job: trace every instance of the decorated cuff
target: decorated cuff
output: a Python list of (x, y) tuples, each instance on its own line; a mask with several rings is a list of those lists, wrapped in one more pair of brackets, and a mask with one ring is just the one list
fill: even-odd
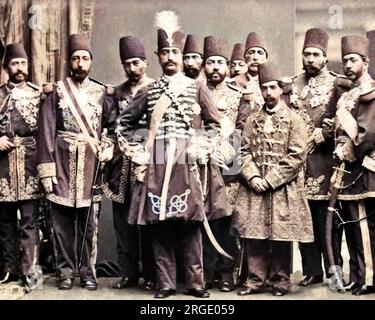
[(53, 161), (53, 163), (45, 163), (37, 165), (37, 170), (39, 178), (51, 177), (55, 177), (56, 175), (56, 165)]
[(245, 158), (243, 164), (241, 171), (241, 175), (250, 183), (251, 179), (257, 176), (261, 177), (261, 173), (259, 169), (255, 163), (252, 160), (247, 162)]
[(279, 187), (285, 183), (285, 178), (281, 176), (277, 170), (272, 170), (268, 172), (264, 178), (269, 184), (273, 190)]

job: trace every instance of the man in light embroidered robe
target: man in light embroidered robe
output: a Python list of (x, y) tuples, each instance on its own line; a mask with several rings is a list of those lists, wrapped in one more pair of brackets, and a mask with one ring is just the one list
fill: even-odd
[(241, 172), (243, 180), (238, 191), (238, 196), (235, 201), (233, 217), (232, 235), (248, 239), (248, 244), (246, 253), (248, 268), (248, 280), (243, 289), (238, 292), (239, 296), (261, 292), (271, 284), (274, 296), (283, 296), (289, 291), (292, 251), (292, 241), (313, 242), (313, 233), (311, 215), (308, 205), (303, 193), (304, 181), (303, 165), (306, 161), (307, 143), (306, 126), (302, 118), (289, 108), (281, 98), (283, 92), (281, 78), (276, 67), (268, 63), (259, 66), (259, 79), (265, 103), (261, 110), (249, 117), (246, 123), (243, 135), (243, 147), (244, 153)]
[(57, 82), (52, 89), (45, 89), (45, 93), (49, 92), (40, 112), (40, 125), (38, 133), (38, 172), (52, 207), (51, 218), (59, 289), (64, 290), (72, 288), (75, 273), (77, 266), (82, 287), (91, 290), (97, 290), (97, 282), (95, 270), (97, 247), (97, 230), (100, 195), (97, 189), (93, 190), (93, 186), (97, 185), (99, 166), (98, 161), (102, 162), (109, 161), (113, 155), (114, 126), (117, 114), (113, 98), (109, 95), (105, 86), (99, 84), (88, 77), (91, 66), (92, 58), (91, 48), (87, 39), (81, 35), (70, 35), (69, 40), (69, 52), (71, 76), (62, 81)]

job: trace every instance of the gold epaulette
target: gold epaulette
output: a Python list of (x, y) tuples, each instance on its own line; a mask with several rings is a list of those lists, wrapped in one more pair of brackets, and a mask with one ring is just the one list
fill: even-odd
[(335, 83), (339, 86), (343, 88), (351, 88), (352, 84), (352, 80), (349, 79), (343, 76), (338, 76), (335, 81)]
[(55, 84), (53, 83), (45, 83), (47, 84), (43, 84), (43, 90), (42, 90), (45, 95), (49, 94), (53, 91), (54, 87)]
[(53, 83), (45, 83), (47, 84), (43, 84), (42, 89), (41, 100), (45, 101), (44, 100), (48, 97), (46, 96), (53, 92), (54, 86), (57, 84)]

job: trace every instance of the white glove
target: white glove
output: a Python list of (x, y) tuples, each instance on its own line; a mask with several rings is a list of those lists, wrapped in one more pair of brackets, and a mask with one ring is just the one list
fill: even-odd
[(43, 186), (46, 193), (51, 193), (53, 190), (53, 184), (58, 184), (57, 179), (54, 175), (53, 177), (47, 177), (41, 178), (41, 182)]
[(142, 149), (141, 150), (137, 150), (133, 155), (131, 159), (134, 163), (140, 166), (144, 166), (149, 164), (150, 160), (150, 153), (147, 152)]
[(113, 157), (114, 150), (114, 146), (112, 143), (111, 146), (103, 148), (98, 154), (98, 158), (100, 162), (106, 162), (110, 161)]

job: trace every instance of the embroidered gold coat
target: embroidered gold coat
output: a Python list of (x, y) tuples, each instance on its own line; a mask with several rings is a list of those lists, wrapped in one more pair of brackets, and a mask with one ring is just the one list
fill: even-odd
[(307, 156), (305, 179), (305, 192), (309, 200), (329, 200), (328, 194), (334, 161), (332, 155), (334, 148), (333, 130), (325, 130), (322, 125), (325, 118), (333, 119), (336, 111), (336, 103), (335, 84), (336, 76), (331, 73), (324, 67), (320, 74), (315, 77), (307, 77), (305, 73), (298, 76), (294, 79), (291, 90), (288, 95), (290, 105), (305, 121), (308, 127), (309, 136), (314, 138), (316, 146), (313, 152)]
[[(375, 93), (375, 82), (369, 75), (365, 75), (361, 82), (353, 85), (351, 89), (342, 93), (337, 104), (337, 112), (335, 126), (335, 134), (336, 150), (339, 145), (344, 145), (345, 161), (345, 169), (351, 173), (345, 173), (343, 179), (343, 186), (338, 196), (338, 200), (358, 200), (375, 197)], [(342, 112), (341, 108), (345, 110), (349, 113), (349, 118), (347, 115), (341, 116)], [(356, 135), (351, 137), (348, 133), (354, 129)]]
[(0, 151), (0, 202), (12, 202), (26, 200), (37, 199), (41, 197), (41, 190), (36, 168), (36, 145), (35, 138), (38, 125), (38, 115), (40, 107), (40, 90), (33, 84), (24, 82), (16, 86), (13, 83), (9, 82), (0, 87), (0, 117), (0, 136), (6, 135), (16, 147), (8, 151)]
[[(126, 200), (130, 201), (131, 200), (126, 198), (129, 197), (130, 187), (135, 181), (132, 165), (130, 159), (123, 154), (116, 142), (113, 159), (105, 164), (103, 172), (103, 192), (108, 199), (122, 204)], [(118, 111), (119, 115), (132, 100), (134, 96), (131, 85), (129, 81), (126, 81), (116, 88), (116, 103)], [(147, 89), (155, 80), (147, 77), (144, 82), (137, 92), (140, 92)], [(139, 128), (147, 126), (143, 118), (139, 124)]]
[[(186, 77), (181, 74), (177, 74), (175, 79), (183, 89), (177, 96), (170, 87), (170, 80), (163, 76), (147, 91), (139, 93), (119, 117), (118, 132), (121, 138), (127, 141), (132, 141), (134, 131), (143, 115), (146, 114), (147, 127), (150, 128), (150, 120), (156, 105), (163, 94), (167, 95), (172, 101), (167, 108), (158, 126), (149, 164), (147, 166), (147, 172), (143, 182), (137, 181), (133, 188), (131, 205), (129, 211), (129, 223), (142, 225), (155, 223), (159, 222), (163, 189), (163, 184), (166, 188), (166, 219), (171, 219), (203, 221), (205, 210), (203, 200), (203, 189), (197, 168), (194, 164), (189, 161), (188, 150), (192, 143), (192, 138), (202, 125), (202, 120), (206, 129), (216, 136), (220, 131), (220, 121), (218, 112), (213, 103), (210, 92), (205, 85)], [(220, 202), (226, 199), (224, 184), (221, 179), (217, 190), (211, 190), (213, 202)], [(173, 159), (169, 183), (165, 183), (169, 156)], [(173, 150), (171, 141), (175, 141), (175, 151), (168, 156), (168, 150)], [(228, 212), (221, 212), (217, 214), (228, 215)]]
[[(274, 114), (270, 115), (262, 108), (258, 113), (254, 114), (247, 120), (243, 135), (243, 146), (244, 154), (241, 173), (243, 180), (238, 191), (238, 196), (235, 201), (232, 226), (232, 235), (242, 238), (308, 242), (313, 241), (313, 230), (311, 216), (307, 201), (304, 197), (303, 190), (304, 184), (303, 165), (306, 160), (306, 125), (300, 117), (281, 102)], [(266, 179), (271, 188), (263, 193), (257, 193), (249, 187), (250, 180), (256, 176)]]
[[(53, 192), (47, 195), (48, 199), (57, 204), (72, 207), (89, 207), (91, 200), (91, 194), (97, 161), (93, 151), (69, 108), (61, 87), (61, 81), (54, 85), (53, 91), (47, 97), (41, 109), (39, 121), (38, 142), (38, 172), (40, 177), (47, 177), (56, 176), (59, 184), (53, 185)], [(108, 137), (114, 139), (115, 135), (114, 131), (117, 112), (113, 97), (107, 94), (104, 86), (86, 78), (81, 85), (76, 85), (79, 93), (79, 99), (83, 99), (84, 111), (88, 116), (91, 126), (100, 136), (105, 127), (108, 131)], [(97, 195), (94, 200), (100, 200), (100, 195)]]

